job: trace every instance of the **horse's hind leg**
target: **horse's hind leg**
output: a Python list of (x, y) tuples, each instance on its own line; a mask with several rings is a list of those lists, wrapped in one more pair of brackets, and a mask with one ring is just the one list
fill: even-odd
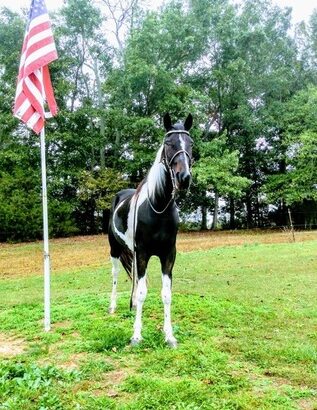
[(165, 341), (172, 347), (177, 347), (177, 341), (173, 334), (172, 326), (171, 321), (171, 312), (172, 290), (172, 271), (175, 260), (176, 252), (175, 248), (166, 256), (160, 257), (162, 269), (162, 291), (161, 295), (164, 306), (164, 325), (163, 329), (165, 334)]
[(110, 304), (109, 313), (112, 314), (114, 313), (116, 309), (117, 293), (117, 286), (118, 276), (120, 269), (120, 265), (119, 258), (113, 257), (111, 257), (112, 267), (112, 287), (111, 300)]
[(136, 273), (138, 278), (137, 282), (135, 295), (136, 297), (136, 313), (134, 325), (134, 331), (133, 335), (131, 339), (131, 345), (137, 345), (142, 339), (141, 330), (142, 332), (142, 314), (143, 304), (145, 300), (147, 293), (146, 270), (147, 264), (149, 259), (148, 256), (141, 254), (139, 251), (136, 256), (137, 266), (137, 272)]
[(117, 288), (118, 276), (120, 268), (120, 263), (119, 258), (121, 254), (122, 250), (122, 246), (117, 242), (112, 231), (111, 227), (109, 227), (108, 236), (110, 247), (110, 251), (112, 266), (112, 288), (110, 305), (109, 309), (109, 313), (113, 314), (114, 313), (116, 309), (117, 295)]

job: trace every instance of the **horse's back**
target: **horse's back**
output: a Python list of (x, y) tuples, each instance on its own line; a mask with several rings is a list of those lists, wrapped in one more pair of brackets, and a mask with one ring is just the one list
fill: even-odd
[(135, 189), (123, 189), (117, 193), (113, 199), (112, 204), (112, 213), (113, 211), (119, 203), (128, 198), (133, 196), (136, 191)]
[[(109, 234), (113, 232), (114, 220), (116, 214), (116, 218), (118, 218), (118, 210), (120, 207), (120, 215), (119, 219), (121, 224), (125, 225), (127, 221), (126, 219), (128, 214), (130, 205), (130, 201), (136, 191), (135, 189), (125, 189), (118, 192), (113, 199), (111, 209), (110, 215), (108, 232)], [(125, 201), (124, 205), (121, 203)], [(124, 206), (119, 206), (121, 204)]]

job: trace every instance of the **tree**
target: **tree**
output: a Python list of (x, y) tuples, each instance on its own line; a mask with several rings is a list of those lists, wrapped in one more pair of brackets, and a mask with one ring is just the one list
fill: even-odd
[(220, 196), (237, 198), (242, 196), (242, 192), (251, 183), (247, 178), (236, 175), (239, 163), (239, 156), (237, 151), (230, 152), (227, 147), (227, 144), (225, 136), (214, 139), (208, 142), (203, 142), (201, 149), (201, 156), (199, 160), (195, 165), (194, 172), (197, 178), (198, 182), (202, 183), (205, 188), (205, 191), (212, 191), (214, 194), (214, 206), (213, 229), (217, 228), (218, 222), (217, 218), (218, 212), (218, 202)]
[(288, 206), (295, 206), (299, 204), (307, 204), (308, 200), (313, 203), (317, 200), (317, 127), (317, 87), (312, 87), (297, 93), (288, 104), (284, 115), (285, 129), (285, 153), (284, 158), (285, 164), (285, 172), (277, 172), (268, 178), (266, 189), (269, 199), (274, 203), (282, 201)]

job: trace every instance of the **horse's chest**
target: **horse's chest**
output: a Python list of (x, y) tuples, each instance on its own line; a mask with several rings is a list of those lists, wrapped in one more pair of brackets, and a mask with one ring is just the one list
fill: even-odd
[(173, 246), (175, 243), (178, 227), (178, 218), (172, 217), (167, 218), (161, 217), (154, 220), (150, 220), (147, 218), (142, 219), (142, 218), (139, 219), (137, 227), (136, 236), (137, 240), (143, 243), (143, 246), (153, 251), (167, 247)]

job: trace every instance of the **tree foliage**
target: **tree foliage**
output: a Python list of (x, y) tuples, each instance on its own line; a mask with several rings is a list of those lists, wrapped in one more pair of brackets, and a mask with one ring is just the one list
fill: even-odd
[[(260, 227), (273, 221), (269, 210), (275, 205), (275, 221), (284, 225), (287, 206), (302, 214), (316, 210), (317, 66), (317, 12), (313, 13), (308, 22), (299, 24), (291, 35), (291, 9), (280, 9), (269, 0), (245, 0), (237, 4), (228, 0), (191, 0), (185, 4), (178, 0), (169, 1), (157, 11), (148, 11), (142, 7), (142, 0), (113, 1), (69, 0), (52, 17), (59, 57), (50, 68), (60, 115), (47, 123), (47, 145), (49, 212), (51, 235), (59, 236), (77, 233), (96, 233), (106, 228), (111, 198), (113, 192), (126, 186), (135, 187), (145, 175), (163, 138), (162, 116), (168, 111), (175, 120), (185, 118), (189, 112), (193, 113), (195, 126), (191, 132), (195, 142), (194, 180), (189, 194), (180, 196), (179, 201), (183, 215), (201, 208), (205, 228), (207, 211), (213, 212), (215, 220), (220, 202), (230, 217), (229, 226)], [(0, 240), (19, 240), (41, 237), (41, 195), (39, 139), (15, 120), (11, 114), (26, 16), (2, 8), (0, 18)], [(112, 30), (114, 37), (108, 35)]]

